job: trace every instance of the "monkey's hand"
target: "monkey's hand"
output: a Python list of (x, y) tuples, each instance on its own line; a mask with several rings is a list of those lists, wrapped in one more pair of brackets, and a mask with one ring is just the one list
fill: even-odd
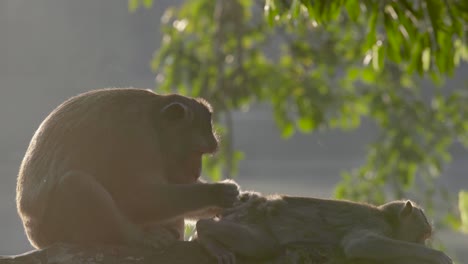
[(228, 208), (233, 206), (239, 199), (240, 188), (239, 185), (232, 180), (226, 180), (221, 182), (212, 184), (212, 193), (215, 205), (220, 207), (223, 208)]
[(264, 195), (263, 197), (260, 193), (249, 191), (242, 191), (239, 196), (239, 200), (234, 203), (233, 207), (224, 209), (221, 214), (221, 218), (223, 218), (232, 214), (237, 214), (239, 213), (244, 214), (249, 211), (249, 208), (255, 208), (259, 210), (263, 208), (262, 204), (267, 204), (266, 201), (268, 200)]

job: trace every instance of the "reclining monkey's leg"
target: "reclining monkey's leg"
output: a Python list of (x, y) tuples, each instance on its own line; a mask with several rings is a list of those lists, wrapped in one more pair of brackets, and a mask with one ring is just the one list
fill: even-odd
[(223, 254), (222, 249), (228, 249), (233, 252), (243, 256), (260, 258), (263, 257), (267, 257), (273, 254), (279, 246), (274, 237), (264, 230), (260, 228), (254, 228), (250, 226), (240, 224), (221, 220), (217, 221), (212, 219), (204, 219), (197, 222), (197, 230), (200, 242), (210, 254), (216, 257), (220, 254)]
[(420, 244), (412, 243), (404, 241), (396, 240), (380, 235), (369, 230), (356, 230), (346, 235), (341, 243), (346, 257), (350, 259), (364, 259), (380, 261), (399, 261), (398, 263), (408, 263), (413, 260), (413, 263), (418, 263), (426, 261), (430, 263), (445, 264), (452, 264), (452, 260), (442, 252), (424, 246)]
[(232, 252), (226, 248), (217, 241), (207, 236), (198, 236), (197, 240), (208, 253), (217, 260), (217, 264), (235, 264), (236, 262), (234, 252)]

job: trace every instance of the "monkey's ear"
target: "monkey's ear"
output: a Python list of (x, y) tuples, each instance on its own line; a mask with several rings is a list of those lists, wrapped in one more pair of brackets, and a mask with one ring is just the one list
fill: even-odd
[(408, 200), (405, 204), (403, 208), (401, 209), (400, 213), (400, 217), (403, 218), (407, 217), (408, 216), (412, 213), (413, 209), (413, 205), (411, 201)]
[(188, 108), (185, 104), (178, 102), (172, 102), (161, 109), (160, 113), (165, 119), (171, 121), (175, 121), (187, 119), (190, 115), (190, 112)]

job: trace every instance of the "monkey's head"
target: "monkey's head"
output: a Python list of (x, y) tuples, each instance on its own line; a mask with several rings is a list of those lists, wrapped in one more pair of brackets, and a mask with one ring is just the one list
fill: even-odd
[(193, 183), (199, 178), (202, 165), (202, 155), (212, 153), (216, 151), (218, 147), (218, 139), (213, 131), (212, 122), (212, 112), (211, 107), (207, 102), (202, 99), (195, 99), (178, 95), (167, 95), (162, 98), (162, 102), (157, 109), (158, 119), (158, 126), (157, 131), (160, 145), (164, 151), (163, 156), (165, 168), (165, 173), (171, 183)]
[(416, 205), (413, 202), (409, 201), (394, 201), (383, 205), (379, 207), (385, 214), (393, 227), (393, 234), (394, 238), (399, 240), (416, 243), (424, 244), (426, 240), (430, 238), (432, 234), (432, 227), (429, 223), (426, 216), (421, 208)]

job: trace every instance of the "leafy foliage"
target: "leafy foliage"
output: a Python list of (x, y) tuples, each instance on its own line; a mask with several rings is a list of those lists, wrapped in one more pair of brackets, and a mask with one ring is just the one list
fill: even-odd
[[(232, 129), (231, 110), (247, 108), (257, 102), (271, 102), (275, 120), (285, 139), (296, 132), (309, 133), (315, 130), (354, 129), (360, 126), (363, 119), (370, 120), (380, 130), (380, 135), (369, 147), (367, 162), (360, 168), (343, 174), (343, 181), (336, 187), (336, 197), (381, 203), (388, 198), (402, 198), (412, 191), (431, 208), (435, 197), (453, 199), (444, 190), (434, 185), (434, 179), (441, 174), (443, 167), (450, 159), (449, 147), (456, 143), (468, 146), (468, 93), (466, 86), (451, 90), (437, 88), (420, 89), (421, 78), (414, 74), (429, 73), (434, 81), (441, 82), (444, 76), (452, 73), (460, 61), (468, 58), (466, 36), (468, 9), (466, 1), (447, 0), (405, 1), (343, 1), (335, 0), (299, 1), (269, 0), (265, 2), (242, 0), (190, 0), (180, 6), (167, 9), (161, 20), (163, 24), (163, 44), (151, 63), (160, 90), (207, 98), (216, 108), (219, 133), (224, 137), (221, 155), (214, 160), (205, 161), (209, 172), (214, 178), (231, 177), (242, 154), (232, 149)], [(144, 1), (129, 0), (129, 10), (134, 10)], [(445, 213), (453, 212), (455, 206), (444, 206)], [(446, 222), (457, 225), (452, 214)]]
[(153, 3), (153, 0), (128, 0), (128, 8), (130, 12), (134, 12), (141, 6), (148, 8), (152, 7)]
[(428, 71), (434, 74), (451, 74), (458, 63), (461, 45), (465, 40), (466, 22), (468, 18), (468, 2), (461, 0), (441, 0), (391, 1), (369, 0), (365, 1), (351, 0), (346, 1), (340, 0), (323, 1), (297, 0), (288, 1), (280, 0), (268, 0), (265, 5), (265, 14), (270, 24), (287, 21), (296, 20), (302, 16), (309, 18), (318, 25), (326, 28), (329, 24), (346, 18), (351, 23), (358, 23), (365, 21), (367, 25), (367, 37), (363, 43), (362, 48), (372, 63), (375, 70), (383, 70), (385, 58), (399, 64), (406, 71), (410, 73), (416, 71), (421, 74)]

